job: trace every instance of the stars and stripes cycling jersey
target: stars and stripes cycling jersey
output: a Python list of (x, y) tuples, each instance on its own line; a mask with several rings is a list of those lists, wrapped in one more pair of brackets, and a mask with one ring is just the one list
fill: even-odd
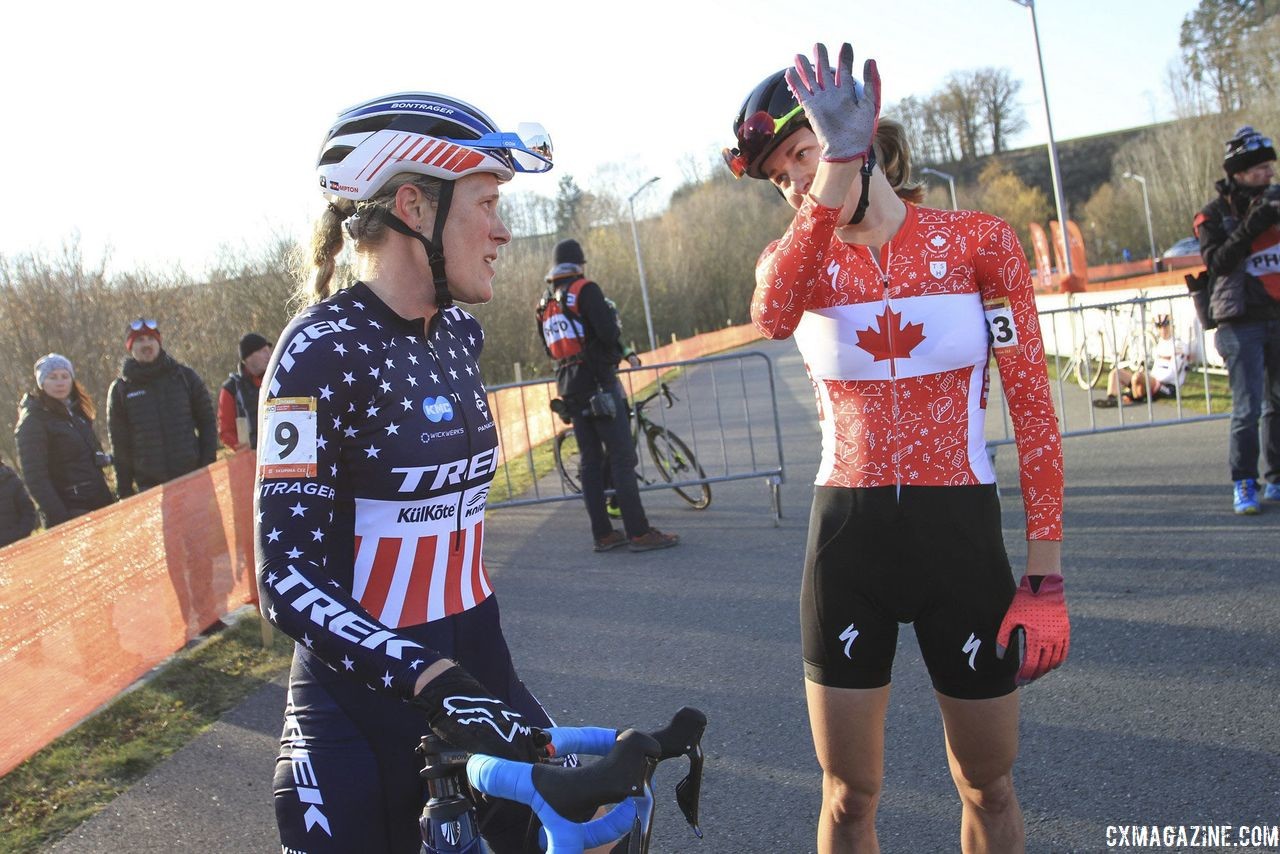
[[(357, 283), (296, 316), (282, 334), (268, 370), (261, 408), (257, 490), (257, 568), (263, 612), (274, 624), (331, 667), (379, 690), (409, 698), (420, 670), (441, 657), (428, 641), (434, 627), (487, 601), (493, 592), (483, 561), (485, 500), (497, 462), (497, 438), (477, 363), (484, 335), (476, 319), (455, 306), (436, 315), (431, 324), (399, 317), (364, 284)], [(494, 613), (492, 643), (502, 656), (507, 656)]]
[(892, 485), (951, 486), (995, 483), (984, 436), (990, 358), (993, 353), (1011, 416), (1018, 453), (1029, 540), (1060, 540), (1063, 479), (1060, 435), (1050, 393), (1035, 302), (1026, 261), (1013, 230), (997, 217), (977, 212), (923, 209), (907, 203), (904, 224), (878, 252), (840, 240), (835, 233), (838, 211), (808, 200), (802, 205), (784, 236), (767, 247), (757, 263), (752, 319), (767, 338), (795, 336), (817, 396), (823, 451), (816, 483), (822, 486), (871, 487)]

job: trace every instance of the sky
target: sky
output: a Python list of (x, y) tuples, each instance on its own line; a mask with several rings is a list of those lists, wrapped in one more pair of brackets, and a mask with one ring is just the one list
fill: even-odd
[[(731, 142), (731, 123), (745, 96), (759, 81), (820, 41), (853, 43), (857, 71), (869, 55), (880, 65), (885, 104), (934, 92), (953, 71), (989, 66), (1008, 69), (1024, 83), (1019, 97), (1030, 126), (1014, 144), (1043, 144), (1047, 136), (1031, 13), (1013, 0), (813, 0), (805, 2), (650, 0), (631, 2), (363, 2), (231, 0), (200, 4), (47, 0), (12, 5), (5, 13), (6, 46), (0, 52), (0, 161), (7, 165), (0, 221), (0, 255), (55, 252), (75, 236), (87, 260), (107, 257), (109, 274), (143, 268), (200, 274), (220, 255), (257, 251), (279, 236), (304, 236), (323, 203), (313, 170), (321, 138), (341, 109), (379, 95), (419, 88), (468, 100), (509, 130), (522, 120), (542, 122), (554, 139), (556, 168), (546, 175), (518, 175), (508, 189), (554, 196), (559, 176), (570, 173), (580, 186), (627, 194), (653, 176), (662, 178), (635, 200), (639, 214), (660, 212), (675, 189)], [(1166, 77), (1178, 54), (1178, 27), (1199, 0), (1037, 0), (1036, 9), (1055, 138), (1063, 140), (1172, 118)]]

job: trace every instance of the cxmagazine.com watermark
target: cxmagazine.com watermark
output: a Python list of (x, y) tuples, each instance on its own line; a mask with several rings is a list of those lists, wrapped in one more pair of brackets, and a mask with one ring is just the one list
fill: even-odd
[(1280, 850), (1280, 825), (1193, 824), (1189, 825), (1135, 825), (1108, 825), (1105, 830), (1105, 843), (1108, 849), (1139, 848), (1190, 849), (1198, 848)]

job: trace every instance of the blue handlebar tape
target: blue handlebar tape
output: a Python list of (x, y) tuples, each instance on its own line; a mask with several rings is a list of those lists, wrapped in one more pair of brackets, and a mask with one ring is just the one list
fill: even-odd
[[(542, 823), (546, 834), (548, 854), (577, 854), (587, 847), (595, 847), (617, 839), (631, 829), (637, 815), (637, 798), (628, 798), (599, 818), (580, 824), (560, 816), (535, 789), (532, 778), (533, 765), (475, 753), (467, 761), (467, 776), (473, 786), (484, 793), (530, 805)], [(608, 731), (591, 727), (596, 731), (596, 738)]]
[(468, 759), (466, 768), (468, 778), (471, 784), (484, 793), (530, 805), (534, 798), (540, 799), (533, 785), (531, 764), (513, 761), (482, 754), (474, 754)]
[(551, 727), (545, 730), (551, 737), (557, 756), (569, 753), (579, 753), (587, 755), (603, 756), (608, 754), (617, 740), (617, 730), (597, 727)]

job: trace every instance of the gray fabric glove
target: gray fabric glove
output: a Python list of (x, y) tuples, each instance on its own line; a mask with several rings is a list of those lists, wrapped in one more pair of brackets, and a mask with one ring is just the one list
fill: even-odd
[(816, 69), (804, 55), (796, 55), (795, 67), (785, 72), (787, 84), (803, 108), (821, 149), (821, 160), (831, 162), (849, 162), (870, 153), (877, 127), (881, 103), (880, 80), (875, 60), (870, 58), (864, 63), (862, 83), (852, 76), (853, 52), (852, 45), (846, 42), (841, 46), (835, 70), (830, 65), (824, 44), (815, 44)]

